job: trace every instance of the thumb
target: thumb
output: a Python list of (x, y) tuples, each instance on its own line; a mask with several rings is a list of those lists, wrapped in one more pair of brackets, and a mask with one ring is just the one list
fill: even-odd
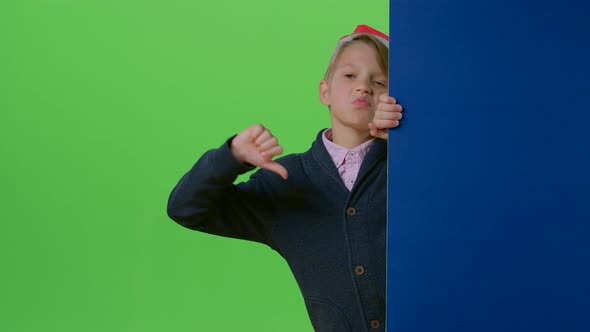
[(388, 138), (388, 130), (387, 128), (383, 129), (380, 129), (372, 122), (369, 123), (370, 134), (374, 137), (383, 139), (387, 140)]
[(368, 125), (370, 130), (370, 134), (375, 137), (376, 137), (378, 130), (373, 122), (370, 122)]
[(279, 175), (285, 180), (288, 178), (288, 171), (280, 164), (276, 162), (271, 160), (271, 161), (266, 162), (260, 166), (261, 168), (266, 169), (275, 173)]

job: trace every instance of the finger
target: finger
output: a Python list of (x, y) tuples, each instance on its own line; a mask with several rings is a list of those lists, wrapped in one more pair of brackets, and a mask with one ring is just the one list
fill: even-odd
[(282, 146), (278, 145), (277, 145), (265, 150), (260, 152), (260, 154), (263, 158), (267, 159), (271, 159), (275, 156), (279, 155), (283, 153), (283, 149)]
[(378, 119), (374, 120), (374, 123), (377, 128), (377, 129), (382, 130), (380, 129), (394, 128), (399, 126), (399, 121), (395, 120), (376, 120)]
[(390, 112), (402, 113), (400, 112), (402, 112), (404, 108), (399, 104), (385, 104), (387, 105), (383, 105), (383, 110)]
[(377, 111), (390, 112), (401, 113), (403, 109), (403, 108), (401, 105), (397, 104), (387, 104), (382, 102), (378, 104)]
[(375, 120), (401, 120), (403, 116), (402, 113), (397, 112), (377, 111), (376, 110), (374, 117)]
[(248, 128), (248, 135), (250, 138), (253, 143), (260, 135), (265, 129), (265, 127), (258, 123), (256, 123)]
[(275, 136), (271, 136), (271, 137), (259, 144), (258, 147), (259, 151), (263, 151), (268, 149), (274, 146), (276, 146), (278, 145), (278, 141)]
[(269, 130), (265, 128), (263, 132), (258, 136), (254, 142), (257, 145), (255, 146), (259, 146), (264, 142), (272, 137), (272, 136)]
[(395, 98), (387, 95), (388, 94), (384, 94), (380, 95), (380, 101), (384, 103), (391, 104), (396, 104), (397, 102)]
[(288, 177), (288, 173), (286, 169), (280, 164), (274, 161), (270, 161), (265, 163), (261, 166), (261, 168), (266, 169), (275, 173), (279, 175), (284, 179), (286, 180)]

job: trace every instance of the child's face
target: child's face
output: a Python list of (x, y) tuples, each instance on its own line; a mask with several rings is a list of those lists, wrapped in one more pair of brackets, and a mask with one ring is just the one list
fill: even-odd
[(320, 99), (323, 104), (330, 107), (332, 125), (334, 129), (345, 127), (362, 131), (369, 131), (368, 123), (372, 121), (381, 94), (388, 92), (387, 83), (387, 75), (381, 69), (377, 61), (376, 52), (373, 48), (362, 42), (355, 42), (342, 51), (335, 65), (333, 74), (329, 81), (321, 80), (320, 85)]

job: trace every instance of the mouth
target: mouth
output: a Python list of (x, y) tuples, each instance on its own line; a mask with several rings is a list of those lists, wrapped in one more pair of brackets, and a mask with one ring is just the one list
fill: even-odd
[(365, 97), (360, 97), (353, 100), (352, 104), (357, 106), (366, 107), (371, 105), (370, 101)]

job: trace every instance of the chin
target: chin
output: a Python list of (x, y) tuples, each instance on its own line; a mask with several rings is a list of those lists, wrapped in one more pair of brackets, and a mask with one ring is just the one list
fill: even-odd
[(370, 133), (369, 125), (369, 121), (366, 122), (350, 124), (349, 127), (356, 130), (360, 132), (365, 132)]

